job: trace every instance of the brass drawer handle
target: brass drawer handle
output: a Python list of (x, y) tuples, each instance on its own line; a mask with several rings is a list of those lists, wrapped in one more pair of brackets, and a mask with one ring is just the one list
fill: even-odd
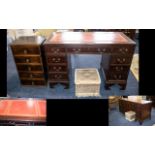
[(58, 59), (54, 62), (60, 62), (61, 59), (60, 58), (56, 58)]
[(59, 71), (63, 68), (60, 67), (58, 67), (57, 71)]
[(53, 70), (56, 70), (56, 67), (53, 67)]
[(31, 71), (31, 67), (28, 67), (28, 70)]
[(34, 75), (30, 74), (30, 78), (33, 78), (33, 76)]
[(114, 78), (117, 79), (117, 75), (114, 75)]
[(55, 75), (55, 78), (59, 79), (63, 76), (60, 75)]
[(34, 81), (32, 81), (32, 85), (34, 85)]
[(52, 68), (56, 71), (59, 71), (63, 68), (59, 67), (54, 67)]
[(81, 51), (81, 49), (79, 48), (72, 48), (72, 51)]
[(117, 62), (120, 62), (120, 58), (117, 58)]
[(116, 70), (119, 71), (119, 67), (116, 67)]
[(102, 50), (99, 48), (96, 50), (99, 52)]
[(114, 75), (114, 78), (117, 79), (121, 79), (123, 77), (120, 75)]
[(107, 50), (104, 48), (101, 50), (104, 52)]
[(25, 54), (27, 54), (27, 50), (25, 48), (24, 53)]
[(116, 67), (116, 69), (115, 67), (116, 71), (123, 71), (124, 70), (123, 67)]
[(26, 59), (26, 62), (30, 62), (30, 59)]
[(61, 50), (56, 48), (55, 48), (51, 48), (51, 51), (55, 53), (57, 53)]

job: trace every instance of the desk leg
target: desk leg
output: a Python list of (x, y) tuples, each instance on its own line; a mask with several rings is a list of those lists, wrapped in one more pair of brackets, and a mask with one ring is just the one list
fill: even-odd
[(141, 126), (143, 122), (141, 121), (139, 121), (139, 123)]
[(50, 82), (49, 86), (50, 84), (50, 88), (54, 88), (55, 85), (60, 84), (64, 85), (64, 89), (69, 89), (69, 82)]
[(124, 90), (126, 89), (126, 83), (124, 84), (120, 84), (121, 88), (119, 89)]
[(105, 88), (106, 90), (110, 90), (110, 86), (112, 85), (106, 84), (105, 83)]
[(63, 89), (69, 89), (69, 82), (68, 84), (64, 84), (65, 88)]

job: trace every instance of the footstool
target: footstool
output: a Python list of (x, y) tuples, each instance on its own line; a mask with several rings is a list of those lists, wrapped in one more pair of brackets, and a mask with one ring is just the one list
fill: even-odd
[(133, 111), (129, 111), (125, 112), (125, 118), (129, 121), (134, 121), (136, 118), (136, 113)]
[(83, 97), (96, 96), (100, 96), (100, 87), (101, 81), (98, 70), (94, 68), (85, 68), (83, 69), (75, 69), (75, 95), (78, 97)]

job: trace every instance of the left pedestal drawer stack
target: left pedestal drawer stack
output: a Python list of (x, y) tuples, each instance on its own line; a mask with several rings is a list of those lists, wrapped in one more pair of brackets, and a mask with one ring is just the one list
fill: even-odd
[(41, 48), (42, 43), (44, 42), (44, 38), (40, 36), (23, 36), (25, 37), (20, 37), (14, 41), (10, 44), (14, 57), (14, 58), (19, 75), (20, 79), (22, 85), (46, 85), (45, 69), (43, 63), (43, 54)]

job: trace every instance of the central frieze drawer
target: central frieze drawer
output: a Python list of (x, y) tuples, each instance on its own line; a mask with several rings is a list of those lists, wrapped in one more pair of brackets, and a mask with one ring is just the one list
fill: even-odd
[(50, 46), (46, 46), (44, 47), (46, 52), (54, 54), (56, 54), (63, 53), (61, 54), (65, 53), (65, 48), (61, 48)]

